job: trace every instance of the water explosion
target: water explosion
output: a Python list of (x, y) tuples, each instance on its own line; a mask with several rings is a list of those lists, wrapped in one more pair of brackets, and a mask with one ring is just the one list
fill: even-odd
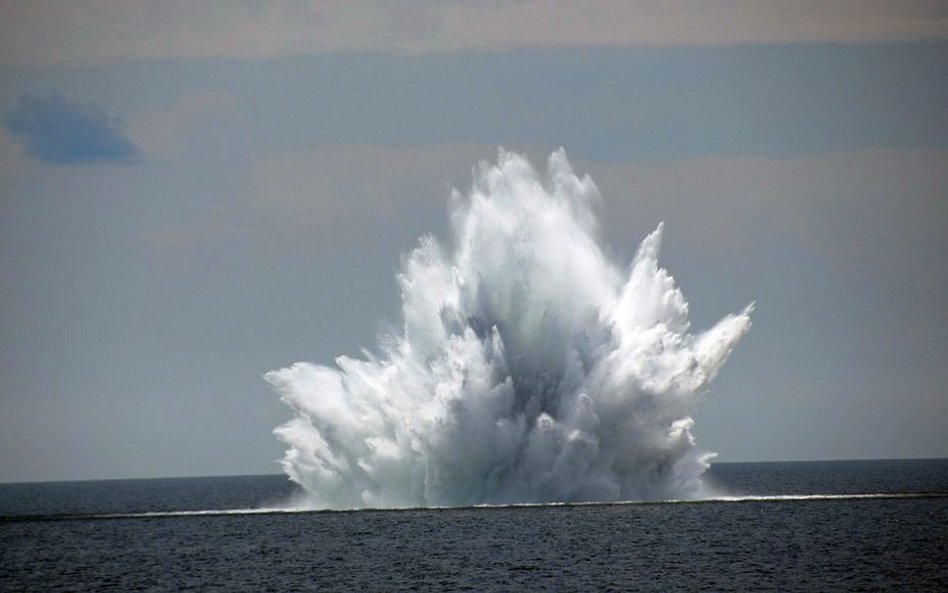
[(496, 167), (480, 163), (469, 195), (452, 194), (452, 245), (445, 249), (429, 235), (405, 258), (399, 275), (404, 319), (403, 334), (380, 337), (377, 355), (364, 350), (364, 360), (338, 356), (335, 368), (304, 363), (266, 373), (265, 378), (296, 416), (273, 432), (289, 447), (282, 461), (284, 471), (309, 493), (316, 508), (433, 506), (496, 503), (686, 498), (701, 496), (701, 476), (713, 455), (695, 451), (691, 416), (708, 385), (751, 324), (752, 305), (701, 333), (689, 334), (688, 305), (669, 274), (657, 264), (663, 225), (644, 239), (626, 274), (605, 256), (597, 243), (597, 222), (590, 207), (600, 196), (590, 177), (577, 177), (561, 149), (549, 156), (547, 176), (541, 177), (522, 156), (501, 150)]

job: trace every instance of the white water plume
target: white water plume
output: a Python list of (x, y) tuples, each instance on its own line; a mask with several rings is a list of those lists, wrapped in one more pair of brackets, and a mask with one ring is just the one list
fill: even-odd
[(695, 451), (692, 430), (694, 408), (737, 342), (749, 329), (752, 305), (701, 333), (689, 334), (688, 305), (669, 274), (657, 264), (663, 225), (645, 238), (627, 271), (608, 260), (597, 243), (597, 222), (590, 206), (600, 198), (592, 179), (575, 175), (562, 149), (549, 156), (547, 176), (541, 177), (522, 156), (501, 150), (497, 166), (479, 165), (470, 194), (452, 196), (452, 243), (445, 248), (428, 236), (405, 258), (399, 275), (404, 319), (403, 334), (381, 336), (378, 355), (365, 351), (363, 360), (339, 356), (335, 368), (301, 362), (264, 376), (296, 416), (274, 432), (289, 447), (282, 462), (285, 472), (310, 494), (315, 508), (404, 507), (564, 501), (601, 501), (693, 498), (701, 495), (701, 476), (713, 455)]

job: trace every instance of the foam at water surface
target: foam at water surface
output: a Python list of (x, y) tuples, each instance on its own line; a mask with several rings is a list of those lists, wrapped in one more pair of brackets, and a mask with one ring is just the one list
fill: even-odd
[(739, 339), (749, 330), (752, 305), (701, 333), (689, 333), (688, 304), (658, 260), (662, 226), (645, 238), (627, 270), (606, 258), (597, 241), (597, 221), (590, 206), (601, 198), (592, 179), (575, 175), (562, 150), (550, 155), (546, 177), (538, 174), (522, 156), (501, 151), (496, 166), (480, 165), (469, 193), (452, 195), (452, 241), (447, 247), (428, 236), (404, 260), (399, 278), (405, 323), (402, 334), (382, 336), (376, 353), (365, 352), (362, 360), (339, 356), (334, 367), (302, 363), (267, 373), (266, 378), (296, 415), (274, 433), (289, 446), (282, 463), (286, 473), (307, 491), (314, 508), (441, 506), (527, 502), (641, 500), (694, 498), (703, 495), (701, 477), (712, 454), (697, 452), (691, 430), (693, 409)]

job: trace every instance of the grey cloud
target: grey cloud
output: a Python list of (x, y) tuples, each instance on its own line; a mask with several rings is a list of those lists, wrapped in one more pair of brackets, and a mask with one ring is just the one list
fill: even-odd
[(6, 113), (3, 119), (4, 125), (23, 146), (26, 155), (44, 162), (64, 164), (103, 161), (130, 162), (140, 158), (139, 150), (126, 138), (124, 120), (109, 116), (101, 106), (95, 103), (85, 104), (70, 103), (59, 91), (51, 91), (48, 95), (35, 97), (27, 94), (22, 95), (16, 108)]
[(386, 2), (382, 1), (301, 3), (289, 0), (260, 3), (247, 1), (198, 3), (176, 0), (161, 3), (49, 0), (7, 5), (0, 23), (0, 62), (19, 65), (66, 64), (169, 58), (259, 58), (353, 51), (379, 51), (417, 54), (474, 50), (499, 51), (528, 48), (706, 45), (819, 42), (849, 43), (948, 39), (948, 19), (941, 3), (924, 0), (885, 1), (807, 0), (796, 2), (761, 2), (757, 0), (702, 2), (640, 0), (601, 2), (552, 2), (548, 0), (465, 3)]

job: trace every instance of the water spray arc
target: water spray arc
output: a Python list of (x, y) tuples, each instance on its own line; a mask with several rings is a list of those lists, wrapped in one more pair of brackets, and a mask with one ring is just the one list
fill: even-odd
[(749, 329), (753, 304), (700, 333), (689, 333), (688, 305), (669, 274), (658, 265), (662, 225), (644, 239), (626, 271), (608, 259), (599, 247), (597, 222), (591, 206), (601, 198), (592, 179), (575, 175), (562, 149), (550, 155), (546, 176), (540, 176), (522, 156), (501, 150), (497, 165), (480, 164), (468, 194), (452, 194), (451, 243), (444, 247), (428, 236), (405, 258), (398, 279), (402, 297), (403, 333), (381, 337), (377, 353), (364, 352), (364, 359), (337, 357), (335, 367), (300, 363), (264, 375), (295, 416), (274, 432), (288, 447), (282, 463), (285, 472), (309, 493), (314, 508), (341, 508), (461, 505), (496, 503), (684, 498), (702, 496), (701, 476), (712, 454), (697, 452), (691, 430), (693, 411), (734, 346)]

